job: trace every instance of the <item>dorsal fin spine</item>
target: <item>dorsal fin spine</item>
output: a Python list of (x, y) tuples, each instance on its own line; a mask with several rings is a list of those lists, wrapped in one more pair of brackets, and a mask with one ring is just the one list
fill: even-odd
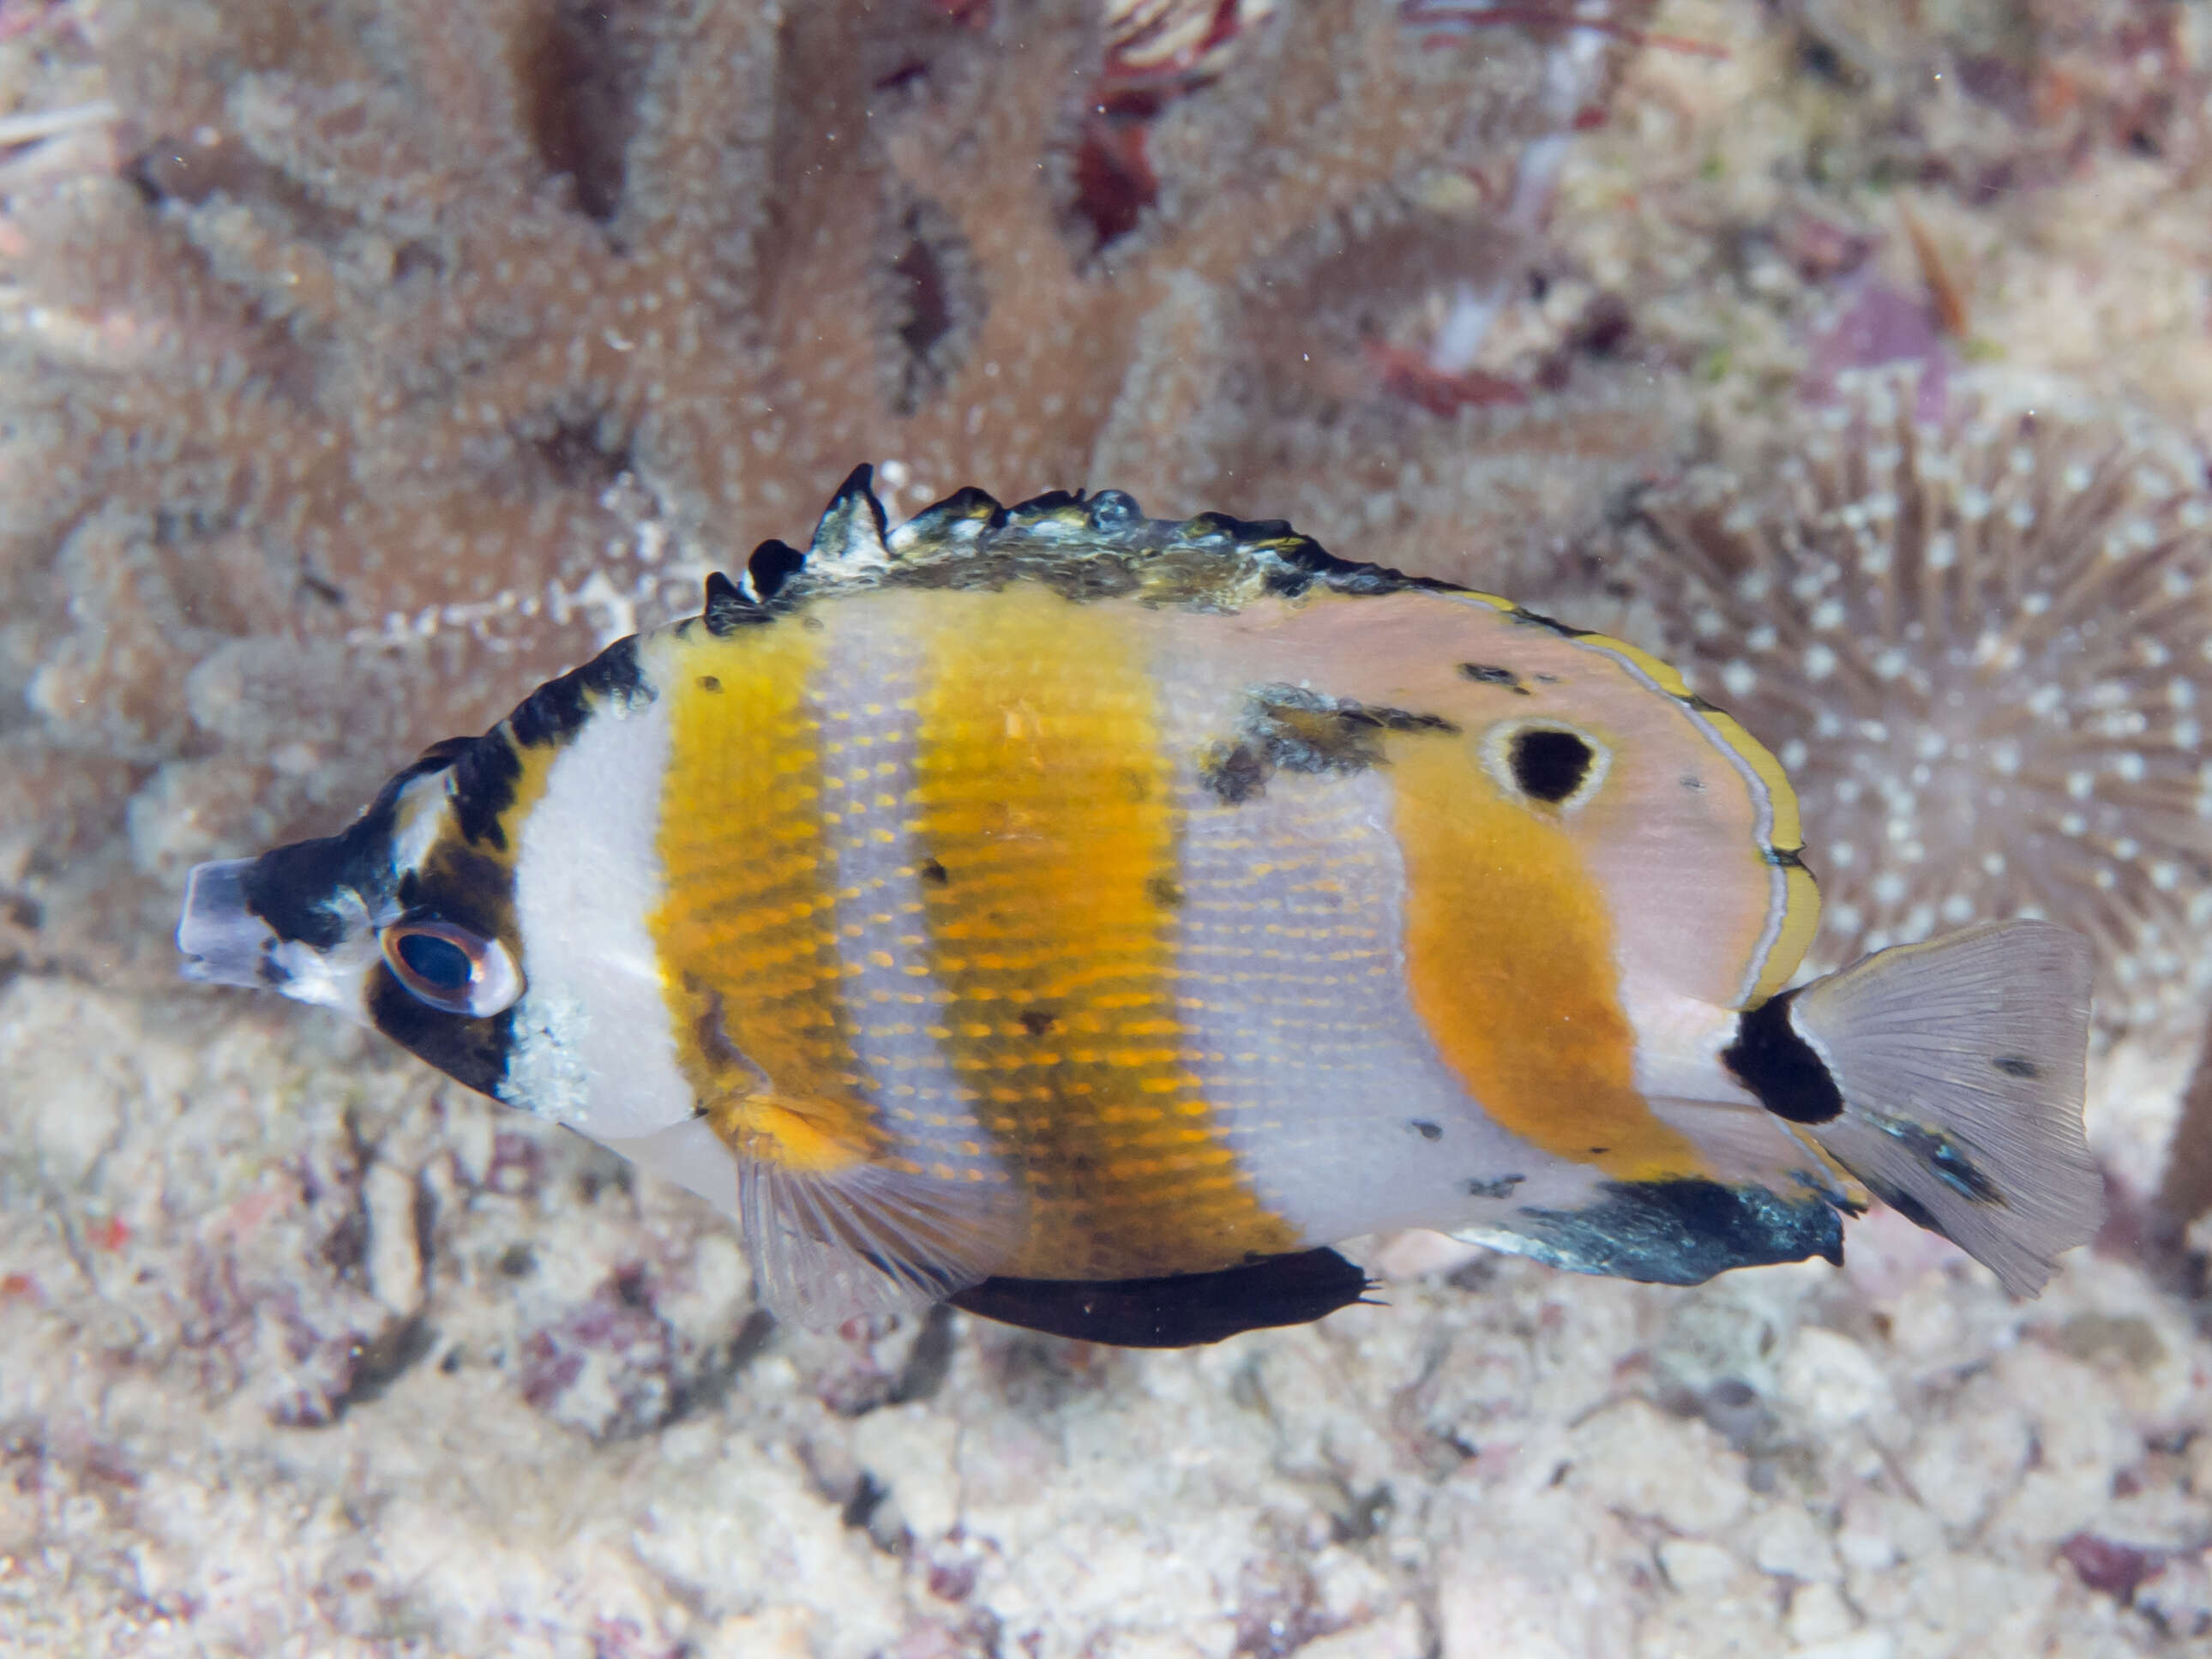
[(888, 522), (885, 510), (872, 490), (872, 465), (863, 462), (850, 472), (831, 500), (822, 518), (805, 556), (811, 563), (850, 567), (888, 564), (891, 556), (886, 538)]

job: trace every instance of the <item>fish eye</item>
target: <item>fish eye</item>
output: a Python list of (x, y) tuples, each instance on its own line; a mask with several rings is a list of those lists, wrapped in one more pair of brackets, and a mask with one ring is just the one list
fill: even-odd
[(1588, 734), (1564, 726), (1539, 721), (1512, 721), (1492, 728), (1484, 738), (1481, 754), (1486, 770), (1510, 793), (1530, 800), (1569, 810), (1586, 802), (1602, 781), (1611, 758), (1606, 748)]
[(384, 930), (380, 939), (385, 961), (396, 978), (416, 998), (431, 1007), (458, 1015), (487, 1018), (511, 1006), (522, 993), (522, 978), (501, 944), (447, 921), (416, 917), (394, 923)]

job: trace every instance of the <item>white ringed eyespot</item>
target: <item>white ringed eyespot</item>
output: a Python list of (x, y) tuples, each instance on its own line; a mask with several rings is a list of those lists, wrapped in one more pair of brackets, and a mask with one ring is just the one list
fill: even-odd
[(501, 942), (441, 919), (417, 917), (396, 921), (382, 930), (380, 943), (385, 961), (395, 977), (416, 999), (443, 1012), (480, 1018), (496, 1014), (511, 1006), (522, 994), (523, 977)]
[(1610, 767), (1610, 751), (1607, 746), (1588, 732), (1548, 720), (1504, 721), (1486, 730), (1480, 743), (1484, 768), (1510, 794), (1567, 812), (1581, 806), (1598, 791)]

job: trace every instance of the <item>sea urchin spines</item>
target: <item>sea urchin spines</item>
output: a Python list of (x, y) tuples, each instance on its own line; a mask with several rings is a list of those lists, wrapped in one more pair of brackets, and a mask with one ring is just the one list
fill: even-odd
[(2137, 1024), (2171, 1009), (2173, 994), (2203, 979), (2206, 954), (2195, 942), (2212, 910), (2212, 757), (2203, 723), (2212, 720), (2212, 507), (2197, 457), (2106, 422), (1971, 402), (1936, 425), (1915, 420), (1911, 387), (1875, 380), (1814, 417), (1764, 489), (1715, 470), (1645, 497), (1627, 534), (1661, 640), (1705, 693), (1741, 709), (1796, 779), (1827, 899), (1820, 965), (1984, 918), (2042, 915), (2081, 929), (2096, 942), (2100, 1014), (2110, 1024)]

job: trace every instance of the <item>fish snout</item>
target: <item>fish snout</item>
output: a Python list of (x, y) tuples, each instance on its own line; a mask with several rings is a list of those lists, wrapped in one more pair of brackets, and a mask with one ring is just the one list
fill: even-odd
[(278, 939), (273, 929), (248, 906), (245, 889), (246, 876), (256, 860), (241, 859), (201, 863), (190, 871), (175, 942), (186, 959), (179, 970), (187, 980), (259, 988), (281, 986), (289, 975), (271, 951)]

